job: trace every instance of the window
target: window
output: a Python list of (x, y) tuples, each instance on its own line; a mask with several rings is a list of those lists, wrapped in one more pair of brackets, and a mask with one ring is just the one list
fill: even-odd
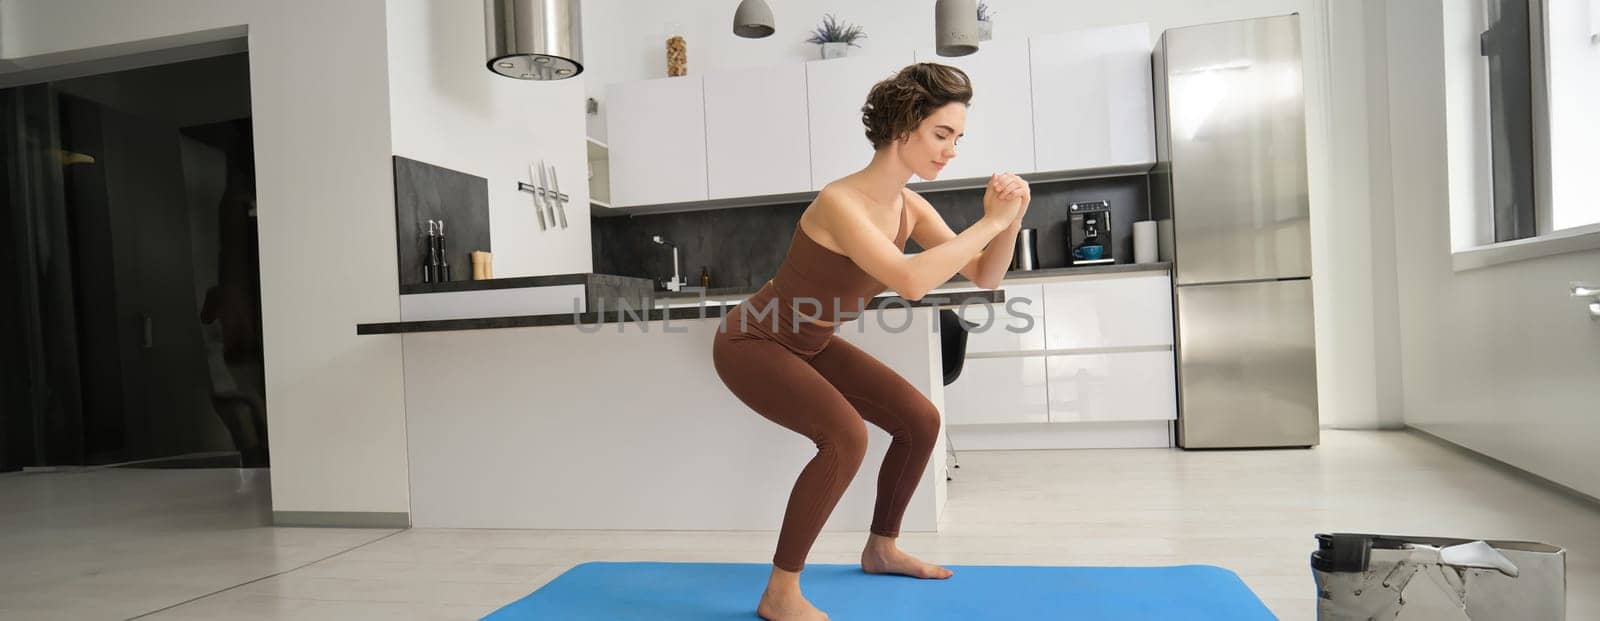
[(1480, 231), (1480, 242), (1506, 242), (1600, 223), (1600, 154), (1594, 146), (1600, 143), (1600, 0), (1481, 0), (1485, 27), (1478, 41), (1487, 77), (1487, 151), (1489, 158), (1489, 231)]
[(1536, 200), (1544, 195), (1535, 189), (1536, 167), (1544, 154), (1536, 155), (1535, 82), (1543, 82), (1542, 76), (1536, 76), (1536, 60), (1543, 56), (1533, 53), (1537, 30), (1541, 27), (1542, 19), (1535, 19), (1540, 0), (1485, 0), (1488, 27), (1480, 36), (1480, 48), (1488, 70), (1489, 147), (1491, 170), (1492, 241), (1499, 243), (1538, 235)]
[(1540, 230), (1540, 234), (1600, 223), (1600, 152), (1596, 148), (1600, 143), (1600, 0), (1539, 0), (1545, 9), (1544, 41), (1547, 49), (1551, 209), (1549, 227)]

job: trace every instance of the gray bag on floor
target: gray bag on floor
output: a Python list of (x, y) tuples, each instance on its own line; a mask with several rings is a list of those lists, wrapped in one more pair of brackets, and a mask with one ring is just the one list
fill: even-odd
[(1342, 533), (1316, 535), (1320, 547), (1310, 558), (1318, 593), (1318, 621), (1436, 621), (1559, 621), (1565, 619), (1565, 549), (1540, 543)]

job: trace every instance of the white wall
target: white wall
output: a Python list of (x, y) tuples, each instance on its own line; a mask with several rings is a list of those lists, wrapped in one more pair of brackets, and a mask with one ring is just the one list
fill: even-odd
[(251, 2), (247, 0), (4, 0), (0, 7), (6, 67), (39, 67), (235, 33), (248, 28), (256, 154), (267, 395), (273, 464), (273, 506), (276, 511), (407, 512), (408, 508), (400, 339), (356, 336), (355, 323), (398, 319), (385, 11), (383, 0)]
[(74, 0), (67, 2), (43, 0), (0, 0), (0, 59), (21, 67), (42, 67), (62, 61), (56, 55), (84, 51), (86, 57), (103, 56), (101, 48), (112, 48), (121, 53), (145, 47), (141, 42), (169, 38), (197, 42), (205, 37), (195, 38), (188, 34), (249, 24), (248, 18), (261, 13), (243, 0), (220, 0), (212, 2), (193, 0), (140, 0), (136, 3), (107, 0)]
[[(1443, 82), (1445, 99), (1459, 104), (1443, 107), (1446, 131), (1456, 137), (1446, 144), (1446, 162), (1448, 169), (1450, 248), (1456, 251), (1465, 250), (1494, 242), (1492, 210), (1479, 207), (1492, 201), (1492, 170), (1490, 165), (1488, 92), (1489, 78), (1487, 63), (1481, 59), (1479, 34), (1488, 27), (1485, 11), (1478, 3), (1445, 3), (1441, 8), (1440, 44), (1442, 49), (1429, 58), (1442, 54), (1440, 69), (1451, 74), (1452, 79)], [(1404, 49), (1415, 49), (1417, 42), (1410, 42)]]
[(1600, 251), (1576, 252), (1461, 272), (1452, 271), (1451, 210), (1469, 213), (1477, 206), (1458, 204), (1475, 194), (1451, 190), (1476, 170), (1453, 160), (1452, 154), (1462, 142), (1477, 140), (1478, 128), (1459, 126), (1458, 119), (1474, 119), (1471, 101), (1453, 97), (1476, 50), (1458, 43), (1465, 37), (1475, 37), (1470, 20), (1451, 13), (1453, 0), (1398, 0), (1388, 5), (1387, 43), (1391, 52), (1388, 79), (1393, 195), (1396, 245), (1401, 359), (1406, 423), (1588, 494), (1600, 497), (1600, 454), (1591, 446), (1600, 433), (1595, 404), (1600, 402), (1600, 323), (1588, 320), (1582, 304), (1566, 295), (1569, 280), (1600, 280)]
[[(1311, 51), (1312, 39), (1307, 38), (1307, 115), (1309, 136), (1323, 136), (1322, 141), (1308, 140), (1312, 210), (1312, 231), (1319, 400), (1322, 423), (1335, 428), (1397, 428), (1403, 424), (1393, 263), (1395, 248), (1391, 230), (1394, 204), (1388, 183), (1386, 84), (1387, 48), (1384, 35), (1383, 0), (1364, 0), (1360, 2), (1338, 1), (1323, 4), (1326, 48), (1320, 55)], [(1314, 89), (1311, 83), (1320, 72), (1325, 80)], [(1317, 20), (1308, 18), (1306, 28), (1316, 28)], [(1325, 71), (1318, 72), (1313, 64), (1324, 61)]]
[[(1168, 27), (1299, 12), (1302, 19), (1306, 93), (1320, 404), (1323, 425), (1350, 428), (1399, 427), (1402, 421), (1392, 260), (1394, 252), (1386, 157), (1387, 111), (1378, 92), (1386, 81), (1370, 77), (1384, 71), (1382, 0), (1226, 0), (1201, 3), (1184, 0), (1132, 0), (1125, 2), (1015, 0), (997, 3), (996, 40), (1134, 22), (1149, 23), (1152, 42)], [(934, 20), (931, 1), (897, 0), (870, 3), (817, 0), (772, 1), (778, 33), (766, 39), (741, 39), (730, 34), (735, 2), (586, 0), (583, 7), (587, 93), (601, 99), (607, 83), (665, 76), (665, 37), (680, 32), (687, 40), (689, 73), (694, 74), (728, 68), (816, 59), (817, 47), (802, 41), (824, 12), (863, 26), (868, 35), (857, 54), (931, 46)], [(599, 115), (589, 116), (590, 134), (604, 139), (604, 100)]]
[[(498, 76), (485, 69), (484, 19), (482, 2), (402, 1), (388, 3), (389, 101), (394, 154), (487, 178), (495, 277), (507, 277), (592, 271), (592, 256), (583, 116), (584, 83), (577, 79), (549, 82), (522, 81)], [(561, 189), (572, 197), (565, 209), (570, 228), (540, 231), (531, 194), (517, 190), (517, 180), (535, 183), (528, 167), (541, 159), (556, 168)], [(458, 272), (470, 275), (470, 264)]]

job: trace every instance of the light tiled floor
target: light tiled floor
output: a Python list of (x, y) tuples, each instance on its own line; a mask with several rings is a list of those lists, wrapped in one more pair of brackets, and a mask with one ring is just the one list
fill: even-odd
[[(903, 535), (902, 547), (946, 564), (1153, 565), (1204, 563), (1232, 568), (1284, 619), (1314, 619), (1313, 591), (1307, 561), (1315, 533), (1333, 530), (1537, 540), (1568, 547), (1569, 619), (1600, 619), (1600, 510), (1410, 432), (1328, 432), (1315, 450), (1208, 452), (1154, 450), (962, 452), (941, 533)], [(474, 619), (519, 598), (578, 563), (591, 560), (683, 560), (765, 562), (770, 558), (774, 533), (291, 529), (259, 527), (267, 513), (265, 472), (100, 470), (84, 473), (0, 475), (0, 619), (120, 619), (151, 613), (144, 619)], [(855, 562), (864, 532), (828, 532), (817, 542), (809, 561), (816, 563)]]

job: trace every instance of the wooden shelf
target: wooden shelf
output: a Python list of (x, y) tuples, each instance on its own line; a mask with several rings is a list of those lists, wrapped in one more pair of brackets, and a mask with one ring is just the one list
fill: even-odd
[(609, 149), (607, 144), (591, 137), (586, 137), (587, 157), (591, 210), (591, 215), (604, 215), (611, 209), (609, 179)]

